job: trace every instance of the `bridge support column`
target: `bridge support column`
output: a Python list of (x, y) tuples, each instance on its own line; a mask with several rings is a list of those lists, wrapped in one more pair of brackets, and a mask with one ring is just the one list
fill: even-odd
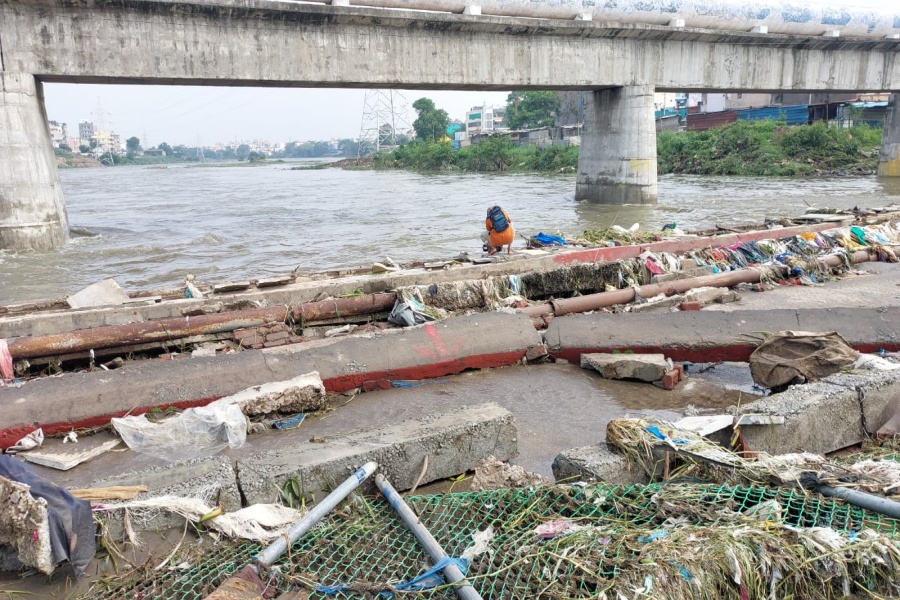
[(68, 240), (68, 222), (44, 105), (42, 85), (34, 76), (27, 74), (0, 72), (0, 249), (23, 250), (48, 250), (60, 247)]
[(576, 199), (608, 204), (652, 204), (657, 202), (657, 176), (656, 135), (654, 115), (654, 86), (629, 86), (594, 92), (586, 107), (576, 186)]
[(889, 104), (886, 110), (882, 141), (879, 156), (877, 175), (887, 177), (900, 177), (900, 93), (891, 93)]

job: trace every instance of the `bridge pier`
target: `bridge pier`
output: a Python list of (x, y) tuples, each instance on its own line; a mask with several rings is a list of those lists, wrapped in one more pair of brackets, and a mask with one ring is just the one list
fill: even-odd
[(44, 105), (42, 84), (31, 74), (0, 72), (0, 249), (19, 250), (50, 250), (62, 246), (68, 239), (68, 222)]
[(657, 176), (656, 133), (654, 115), (654, 87), (648, 85), (622, 87), (593, 92), (586, 107), (576, 186), (576, 199), (606, 204), (653, 204), (657, 202)]
[(895, 92), (891, 94), (886, 112), (878, 166), (877, 175), (885, 177), (900, 177), (900, 93)]

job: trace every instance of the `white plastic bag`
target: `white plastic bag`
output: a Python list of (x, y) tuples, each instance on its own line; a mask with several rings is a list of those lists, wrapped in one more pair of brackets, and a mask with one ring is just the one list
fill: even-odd
[(247, 432), (247, 420), (237, 404), (227, 405), (215, 403), (205, 407), (190, 408), (172, 418), (156, 423), (149, 421), (145, 415), (110, 419), (111, 423), (123, 440), (132, 450), (172, 461), (214, 455), (227, 447), (240, 448), (245, 444)]

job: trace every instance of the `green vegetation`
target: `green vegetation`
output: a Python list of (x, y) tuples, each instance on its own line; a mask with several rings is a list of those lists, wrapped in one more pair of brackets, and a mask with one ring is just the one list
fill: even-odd
[(513, 92), (508, 95), (506, 114), (507, 126), (511, 129), (522, 129), (535, 128), (554, 125), (556, 116), (560, 107), (560, 98), (556, 91), (528, 91), (526, 92)]
[[(787, 126), (781, 121), (739, 121), (720, 128), (706, 131), (659, 134), (657, 148), (659, 173), (759, 176), (798, 176), (837, 172), (867, 174), (875, 170), (882, 129), (864, 125), (843, 129), (826, 127), (824, 122), (806, 126)], [(408, 169), (417, 171), (536, 172), (566, 173), (577, 170), (578, 147), (553, 146), (541, 148), (516, 146), (507, 136), (495, 135), (484, 139), (480, 144), (454, 150), (450, 143), (413, 142), (390, 152), (373, 155), (375, 169)]]
[(419, 171), (443, 171), (450, 170), (480, 172), (573, 172), (577, 164), (578, 147), (554, 146), (539, 148), (533, 146), (521, 147), (514, 145), (507, 136), (492, 136), (483, 140), (480, 144), (456, 150), (448, 142), (440, 143), (415, 142), (398, 148), (390, 153), (380, 153), (373, 156), (375, 169), (403, 168)]
[(821, 122), (806, 126), (786, 126), (783, 122), (769, 121), (739, 121), (720, 128), (703, 131), (675, 133), (665, 132), (658, 135), (658, 170), (660, 174), (672, 173), (755, 176), (799, 176), (825, 172), (841, 171), (867, 173), (875, 170), (882, 129), (864, 125), (847, 129), (829, 128)]
[(445, 136), (448, 127), (450, 123), (449, 117), (446, 111), (442, 109), (437, 109), (434, 103), (431, 99), (423, 97), (415, 101), (412, 106), (416, 110), (418, 117), (412, 125), (416, 132), (417, 139), (432, 142), (438, 141)]

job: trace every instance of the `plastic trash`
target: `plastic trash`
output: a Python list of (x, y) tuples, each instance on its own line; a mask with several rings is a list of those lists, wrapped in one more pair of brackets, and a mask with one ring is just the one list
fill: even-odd
[(399, 295), (391, 312), (387, 319), (389, 323), (403, 327), (407, 327), (437, 320), (435, 318), (424, 312), (424, 305), (407, 293)]
[(228, 448), (240, 448), (245, 444), (247, 432), (247, 420), (239, 405), (214, 403), (208, 406), (188, 409), (176, 416), (158, 423), (151, 422), (144, 415), (110, 419), (112, 425), (128, 447), (135, 451), (171, 461), (209, 456)]
[(0, 379), (5, 380), (10, 380), (14, 379), (14, 373), (12, 357), (8, 349), (7, 339), (0, 339)]
[(17, 441), (16, 444), (7, 448), (7, 452), (11, 451), (16, 452), (26, 451), (41, 446), (44, 440), (44, 434), (41, 428), (39, 428)]

